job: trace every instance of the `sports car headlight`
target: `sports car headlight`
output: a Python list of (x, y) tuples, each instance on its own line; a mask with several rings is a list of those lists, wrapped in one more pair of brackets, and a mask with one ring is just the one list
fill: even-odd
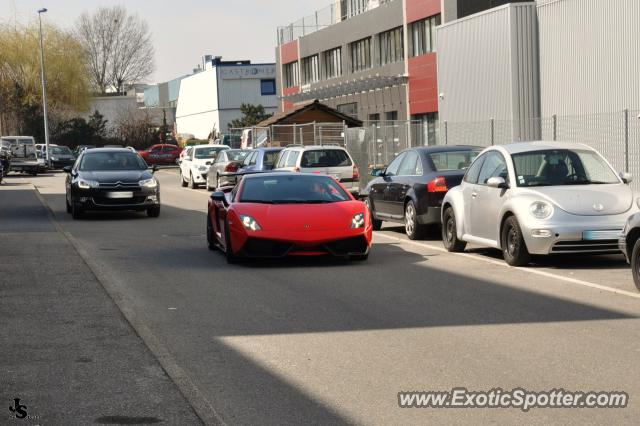
[(254, 231), (258, 231), (262, 229), (260, 225), (258, 223), (253, 217), (246, 215), (241, 215), (242, 224), (246, 229)]
[(151, 179), (141, 180), (139, 183), (140, 186), (146, 188), (156, 188), (158, 185), (158, 183), (156, 179), (154, 178), (149, 178)]
[(96, 181), (79, 179), (77, 182), (78, 187), (81, 189), (85, 189), (98, 188), (100, 184)]
[(364, 213), (358, 213), (352, 218), (351, 229), (358, 229), (364, 227), (365, 221), (365, 217)]
[(553, 214), (554, 210), (552, 206), (549, 203), (541, 201), (537, 201), (532, 203), (530, 207), (530, 213), (534, 218), (542, 220), (547, 219)]
[(208, 167), (204, 166), (199, 166), (198, 169), (201, 172), (207, 171), (208, 169)]

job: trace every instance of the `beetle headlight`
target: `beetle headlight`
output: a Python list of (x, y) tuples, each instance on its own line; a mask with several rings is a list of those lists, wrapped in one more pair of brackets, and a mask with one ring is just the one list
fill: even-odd
[(254, 231), (258, 231), (262, 229), (258, 222), (252, 217), (247, 215), (241, 215), (240, 217), (243, 225), (246, 229)]
[(554, 211), (552, 206), (548, 203), (543, 201), (537, 201), (532, 203), (530, 207), (530, 213), (534, 218), (542, 220), (547, 219), (552, 215)]
[(139, 183), (140, 186), (146, 188), (156, 188), (158, 185), (158, 183), (156, 179), (154, 178), (149, 178), (151, 179), (141, 180)]
[(78, 187), (81, 189), (85, 189), (98, 188), (100, 184), (96, 181), (80, 179), (77, 182)]
[(358, 213), (352, 218), (351, 229), (358, 229), (364, 227), (365, 221), (365, 217), (364, 213)]

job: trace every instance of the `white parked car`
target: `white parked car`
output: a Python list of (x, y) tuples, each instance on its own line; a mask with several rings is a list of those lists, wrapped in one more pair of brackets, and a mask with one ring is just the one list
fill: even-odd
[(630, 187), (631, 175), (617, 173), (599, 153), (586, 145), (560, 142), (533, 142), (491, 147), (482, 152), (468, 169), (461, 185), (450, 190), (442, 202), (443, 243), (448, 251), (463, 251), (468, 242), (501, 249), (506, 262), (513, 266), (524, 266), (530, 262), (530, 255), (573, 253), (607, 254), (620, 253), (618, 238), (629, 216), (639, 210)]
[(309, 173), (319, 173), (328, 175), (336, 179), (348, 190), (353, 194), (358, 194), (360, 191), (360, 176), (357, 166), (348, 152), (345, 148), (338, 146), (323, 146), (302, 146), (288, 147), (281, 151), (275, 166), (274, 170), (282, 171), (285, 170), (294, 172)]
[(209, 167), (213, 162), (220, 151), (230, 149), (225, 145), (199, 145), (188, 147), (180, 164), (181, 183), (183, 187), (189, 186), (193, 189), (206, 184), (206, 179)]

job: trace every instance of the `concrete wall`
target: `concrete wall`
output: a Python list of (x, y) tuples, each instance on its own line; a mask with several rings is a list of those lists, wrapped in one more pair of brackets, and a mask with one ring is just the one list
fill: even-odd
[(102, 114), (107, 121), (107, 127), (109, 130), (113, 130), (120, 117), (136, 111), (138, 107), (135, 95), (131, 96), (109, 96), (92, 98), (88, 111), (84, 114), (84, 118), (87, 119), (97, 110)]
[(576, 115), (615, 112), (627, 109), (640, 110), (640, 49), (637, 44), (640, 39), (640, 0), (562, 0), (562, 1), (538, 1), (538, 16), (540, 32), (540, 58), (541, 108), (542, 116), (561, 115)]
[(445, 24), (438, 28), (438, 89), (442, 96), (439, 105), (441, 121), (453, 122), (468, 122), (496, 120), (516, 120), (515, 128), (506, 131), (519, 131), (518, 126), (539, 115), (539, 81), (537, 57), (537, 30), (535, 10), (535, 3), (518, 3), (500, 7)]

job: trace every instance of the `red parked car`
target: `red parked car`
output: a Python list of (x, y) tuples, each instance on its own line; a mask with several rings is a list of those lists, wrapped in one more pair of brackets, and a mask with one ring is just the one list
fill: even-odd
[(160, 164), (164, 165), (173, 164), (178, 164), (178, 159), (182, 150), (180, 147), (170, 144), (156, 144), (146, 150), (138, 152), (149, 165)]
[(249, 174), (244, 176), (240, 183), (230, 192), (214, 192), (209, 200), (207, 222), (207, 239), (210, 250), (219, 249), (225, 253), (229, 264), (241, 258), (279, 258), (289, 256), (332, 256), (357, 260), (366, 260), (372, 243), (372, 224), (369, 210), (363, 202), (356, 200), (337, 180), (325, 175), (278, 172)]

